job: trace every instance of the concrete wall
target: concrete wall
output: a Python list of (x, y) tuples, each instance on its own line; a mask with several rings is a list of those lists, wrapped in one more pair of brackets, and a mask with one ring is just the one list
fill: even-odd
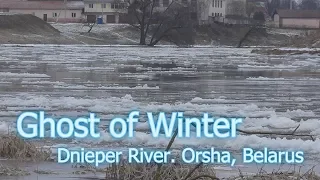
[[(112, 3), (88, 3), (86, 1), (84, 11), (86, 15), (85, 14), (85, 19), (87, 19), (87, 15), (96, 15), (97, 18), (102, 17), (103, 19), (103, 23), (107, 23), (107, 16), (110, 15), (115, 17), (115, 23), (119, 23), (119, 14), (123, 14), (128, 12), (127, 11), (126, 9), (116, 8), (112, 8)], [(91, 9), (90, 4), (94, 5), (93, 6)], [(105, 4), (105, 6), (103, 5)]]
[[(35, 10), (37, 9), (31, 10), (14, 9), (10, 9), (9, 12), (25, 14), (32, 14), (40, 18), (41, 19), (43, 19), (45, 13), (46, 15), (47, 13), (47, 21), (50, 22), (82, 22), (83, 20), (82, 10), (66, 10), (68, 11), (62, 10)], [(72, 13), (75, 13), (76, 17), (72, 17)], [(58, 17), (54, 17), (54, 13), (56, 13)]]
[[(102, 16), (103, 22), (104, 23), (108, 23), (107, 20), (107, 16), (112, 15), (110, 16), (114, 16), (115, 20), (115, 23), (119, 23), (120, 14), (118, 13), (114, 13), (110, 12), (112, 13), (103, 13), (105, 14), (97, 13), (91, 13), (88, 15), (95, 15), (97, 19), (98, 18), (101, 18)], [(85, 15), (85, 19), (87, 20), (87, 15)]]
[(282, 18), (281, 21), (281, 27), (288, 28), (320, 28), (320, 19), (307, 19), (289, 18)]
[[(209, 9), (207, 14), (208, 18), (209, 16), (214, 17), (224, 17), (227, 15), (233, 15), (246, 16), (246, 0), (209, 0), (210, 2), (208, 5)], [(222, 7), (221, 5), (222, 3)]]
[(213, 17), (212, 20), (212, 22), (218, 22), (226, 24), (239, 25), (248, 25), (253, 24), (251, 23), (253, 22), (248, 19), (236, 19), (221, 17)]
[(280, 18), (278, 14), (275, 14), (274, 17), (274, 23), (275, 27), (279, 28), (280, 26)]
[(320, 28), (320, 17), (319, 19), (311, 18), (280, 18), (278, 14), (275, 14), (274, 17), (274, 23), (275, 27), (280, 28), (307, 28), (311, 29), (316, 28)]

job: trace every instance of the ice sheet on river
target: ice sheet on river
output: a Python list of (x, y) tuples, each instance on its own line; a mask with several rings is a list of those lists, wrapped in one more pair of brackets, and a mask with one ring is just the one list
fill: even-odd
[[(239, 128), (255, 131), (265, 131), (274, 130), (287, 131), (294, 130), (300, 123), (299, 132), (310, 133), (316, 137), (320, 136), (320, 88), (319, 73), (320, 59), (317, 55), (273, 56), (259, 55), (250, 53), (252, 49), (213, 48), (209, 47), (185, 48), (162, 47), (156, 48), (91, 46), (0, 46), (0, 64), (1, 68), (0, 77), (1, 100), (0, 105), (1, 120), (0, 128), (3, 133), (13, 129), (15, 120), (18, 114), (26, 110), (37, 110), (42, 109), (55, 116), (86, 116), (88, 111), (95, 112), (103, 119), (101, 130), (103, 137), (96, 141), (96, 146), (112, 146), (116, 147), (137, 146), (164, 147), (169, 140), (164, 138), (155, 141), (148, 133), (148, 124), (143, 122), (138, 125), (137, 138), (114, 141), (105, 130), (110, 120), (117, 115), (125, 116), (133, 110), (158, 112), (184, 111), (187, 116), (199, 116), (205, 112), (218, 116), (234, 116), (245, 117), (244, 124)], [(195, 140), (179, 139), (174, 144), (177, 148), (183, 145), (192, 145), (200, 147), (217, 146), (235, 151), (244, 146), (259, 147), (302, 149), (311, 153), (320, 153), (320, 146), (319, 139), (313, 142), (309, 139), (291, 139), (284, 137), (275, 139), (267, 137), (249, 136), (240, 135), (237, 139), (231, 140), (200, 139)], [(87, 142), (79, 141), (73, 141), (78, 145)]]

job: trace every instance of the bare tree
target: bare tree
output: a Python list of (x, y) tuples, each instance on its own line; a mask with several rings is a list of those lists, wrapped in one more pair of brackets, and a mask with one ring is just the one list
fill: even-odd
[(210, 7), (212, 2), (212, 0), (197, 0), (197, 16), (199, 21), (208, 21), (209, 19), (208, 15), (210, 11)]
[(279, 8), (284, 9), (290, 9), (291, 5), (291, 2), (294, 0), (281, 0), (280, 3), (280, 4)]
[(289, 9), (291, 8), (296, 9), (297, 4), (295, 0), (270, 0), (272, 1), (267, 1), (268, 14), (271, 16), (277, 8), (278, 9)]
[[(140, 33), (140, 40), (139, 45), (145, 45), (154, 46), (161, 40), (165, 38), (168, 40), (177, 44), (183, 42), (180, 40), (189, 37), (192, 32), (192, 23), (190, 15), (191, 14), (190, 7), (190, 3), (182, 3), (175, 1), (169, 2), (168, 0), (164, 0), (163, 7), (160, 6), (159, 0), (123, 0), (126, 1), (128, 14), (128, 22), (133, 26), (139, 29)], [(183, 43), (188, 43), (191, 41), (187, 40)], [(179, 42), (176, 41), (179, 40)]]
[(276, 9), (280, 7), (280, 0), (270, 0), (272, 1), (268, 1), (267, 4), (268, 14), (271, 15), (273, 14)]
[(318, 9), (319, 5), (318, 2), (319, 4), (318, 0), (303, 0), (300, 5), (300, 8), (303, 9), (310, 10), (314, 10)]
[(255, 4), (252, 2), (248, 2), (246, 8), (246, 13), (248, 17), (251, 17), (252, 15), (255, 11)]
[(230, 1), (227, 6), (226, 14), (228, 15), (237, 16), (242, 16), (242, 17), (246, 16), (247, 12), (246, 11), (246, 2), (239, 0), (232, 0), (234, 1)]
[(87, 25), (89, 28), (88, 33), (90, 33), (95, 25), (97, 24), (95, 23), (88, 23)]
[(192, 12), (190, 7), (188, 4), (184, 5), (180, 4), (176, 2), (171, 2), (170, 7), (165, 10), (165, 13), (159, 12), (155, 16), (155, 22), (154, 26), (151, 26), (150, 31), (152, 35), (150, 41), (148, 45), (153, 46), (157, 44), (161, 40), (164, 38), (168, 40), (177, 45), (185, 45), (193, 43), (193, 30), (192, 26), (193, 24), (191, 18)]

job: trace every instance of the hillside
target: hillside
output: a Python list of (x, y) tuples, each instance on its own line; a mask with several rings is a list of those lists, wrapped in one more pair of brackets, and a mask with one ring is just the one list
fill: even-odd
[[(110, 45), (114, 44), (121, 45), (137, 45), (139, 41), (139, 31), (128, 24), (100, 24), (93, 27), (92, 31), (88, 33), (89, 27), (84, 24), (65, 24), (53, 23), (49, 24), (37, 17), (30, 15), (0, 13), (0, 44), (77, 44), (100, 45)], [(243, 43), (243, 46), (277, 46), (282, 47), (295, 46), (302, 47), (319, 46), (320, 42), (317, 42), (319, 32), (315, 32), (311, 33), (306, 30), (299, 30), (263, 29), (254, 29)], [(243, 26), (227, 26), (219, 24), (215, 24), (208, 26), (203, 26), (195, 29), (195, 45), (233, 46), (237, 46), (241, 38), (247, 33), (250, 28)], [(171, 44), (170, 42), (163, 41), (158, 44)]]
[(62, 36), (61, 36), (59, 31), (51, 26), (51, 25), (45, 22), (39, 18), (32, 15), (18, 14), (12, 14), (0, 13), (0, 43), (5, 44), (30, 44), (37, 43), (35, 44), (44, 43), (42, 44), (53, 43), (66, 44), (73, 43), (74, 41), (66, 39)]
[[(88, 34), (89, 27), (82, 24), (51, 24), (56, 28), (64, 35), (69, 38), (78, 40), (82, 44), (138, 44), (140, 35), (138, 29), (126, 24), (100, 24), (93, 27), (92, 31)], [(195, 29), (195, 44), (198, 45), (230, 46), (237, 46), (241, 38), (247, 33), (250, 28), (243, 26), (227, 26), (219, 24), (214, 24), (212, 25), (199, 27)], [(274, 29), (256, 29), (252, 31), (248, 37), (243, 43), (244, 46), (291, 46), (291, 41), (297, 37), (303, 37), (305, 30), (290, 30)], [(170, 44), (169, 42), (163, 41), (158, 44)]]

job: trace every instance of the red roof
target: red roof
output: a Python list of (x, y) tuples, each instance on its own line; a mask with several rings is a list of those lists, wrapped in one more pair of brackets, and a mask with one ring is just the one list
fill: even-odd
[(0, 9), (6, 8), (13, 9), (24, 9), (29, 10), (27, 9), (33, 10), (37, 9), (42, 10), (57, 10), (66, 9), (64, 8), (71, 10), (80, 10), (84, 8), (84, 4), (83, 1), (67, 1), (66, 7), (63, 1), (34, 1), (14, 0), (0, 0)]

